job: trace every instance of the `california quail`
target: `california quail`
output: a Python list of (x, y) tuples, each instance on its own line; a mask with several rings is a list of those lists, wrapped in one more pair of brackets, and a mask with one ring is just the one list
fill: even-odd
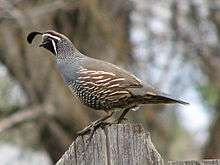
[[(186, 102), (179, 100), (173, 98), (167, 95), (160, 92), (145, 82), (143, 82), (136, 77), (130, 73), (114, 65), (107, 62), (91, 58), (84, 55), (78, 51), (70, 40), (65, 36), (57, 32), (53, 31), (48, 31), (44, 32), (34, 32), (30, 33), (27, 37), (27, 41), (31, 44), (36, 35), (42, 35), (42, 44), (39, 46), (45, 48), (51, 52), (55, 57), (58, 68), (65, 82), (70, 88), (72, 92), (76, 94), (82, 103), (96, 110), (103, 110), (107, 112), (107, 115), (97, 121), (90, 126), (99, 124), (108, 118), (111, 117), (115, 109), (124, 109), (123, 114), (119, 117), (118, 122), (122, 122), (121, 121), (129, 110), (137, 107), (142, 104), (174, 103), (187, 104)], [(83, 130), (82, 132), (87, 131), (91, 126)]]

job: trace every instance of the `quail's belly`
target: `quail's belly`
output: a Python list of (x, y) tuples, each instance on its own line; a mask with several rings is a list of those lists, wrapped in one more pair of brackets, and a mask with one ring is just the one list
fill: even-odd
[(107, 99), (105, 96), (105, 95), (99, 93), (98, 91), (89, 89), (82, 85), (82, 84), (75, 82), (71, 85), (69, 85), (69, 86), (74, 93), (79, 99), (81, 102), (90, 107), (96, 110), (108, 110), (117, 108), (121, 108), (126, 107), (127, 103), (128, 103), (126, 98), (121, 98), (120, 100), (116, 99), (115, 100)]

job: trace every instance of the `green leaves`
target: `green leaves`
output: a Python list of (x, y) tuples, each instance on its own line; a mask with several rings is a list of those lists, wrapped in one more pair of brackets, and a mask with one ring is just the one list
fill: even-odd
[(220, 104), (220, 87), (217, 87), (213, 85), (209, 84), (205, 85), (202, 85), (198, 87), (198, 91), (199, 90), (201, 94), (204, 99), (205, 103), (206, 103), (212, 106), (217, 106), (215, 105)]

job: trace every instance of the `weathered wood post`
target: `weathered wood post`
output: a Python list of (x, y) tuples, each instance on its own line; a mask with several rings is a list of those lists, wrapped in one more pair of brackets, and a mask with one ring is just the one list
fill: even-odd
[(155, 148), (151, 140), (149, 132), (145, 131), (142, 125), (136, 124), (115, 124), (105, 127), (104, 129), (100, 128), (96, 130), (90, 142), (86, 142), (90, 135), (79, 136), (72, 144), (62, 157), (57, 163), (57, 165), (82, 165), (80, 164), (87, 165), (163, 165), (163, 161), (160, 155)]
[[(104, 129), (100, 128), (95, 131), (93, 137), (89, 143), (87, 141), (89, 135), (80, 136), (75, 140), (56, 165), (163, 165), (164, 163), (160, 155), (155, 148), (151, 140), (149, 132), (145, 131), (142, 125), (136, 124), (115, 124), (105, 127)], [(220, 159), (211, 159), (209, 160), (202, 160), (174, 161), (170, 161), (164, 164), (173, 165), (220, 165)]]
[(197, 160), (193, 160), (181, 161), (170, 161), (169, 160), (168, 165), (220, 165), (220, 159), (207, 159), (205, 160), (199, 160), (201, 161)]

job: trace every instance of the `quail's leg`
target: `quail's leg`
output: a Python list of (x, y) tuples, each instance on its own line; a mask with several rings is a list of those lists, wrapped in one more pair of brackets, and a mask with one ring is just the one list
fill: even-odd
[(82, 135), (87, 132), (95, 129), (99, 126), (104, 123), (104, 121), (111, 117), (113, 114), (113, 112), (111, 111), (106, 112), (109, 113), (107, 115), (93, 122), (82, 130), (76, 133), (79, 135)]
[(125, 116), (130, 110), (131, 109), (133, 108), (128, 108), (124, 110), (120, 116), (116, 121), (117, 121), (117, 125), (118, 124), (122, 122), (122, 120), (126, 119)]

